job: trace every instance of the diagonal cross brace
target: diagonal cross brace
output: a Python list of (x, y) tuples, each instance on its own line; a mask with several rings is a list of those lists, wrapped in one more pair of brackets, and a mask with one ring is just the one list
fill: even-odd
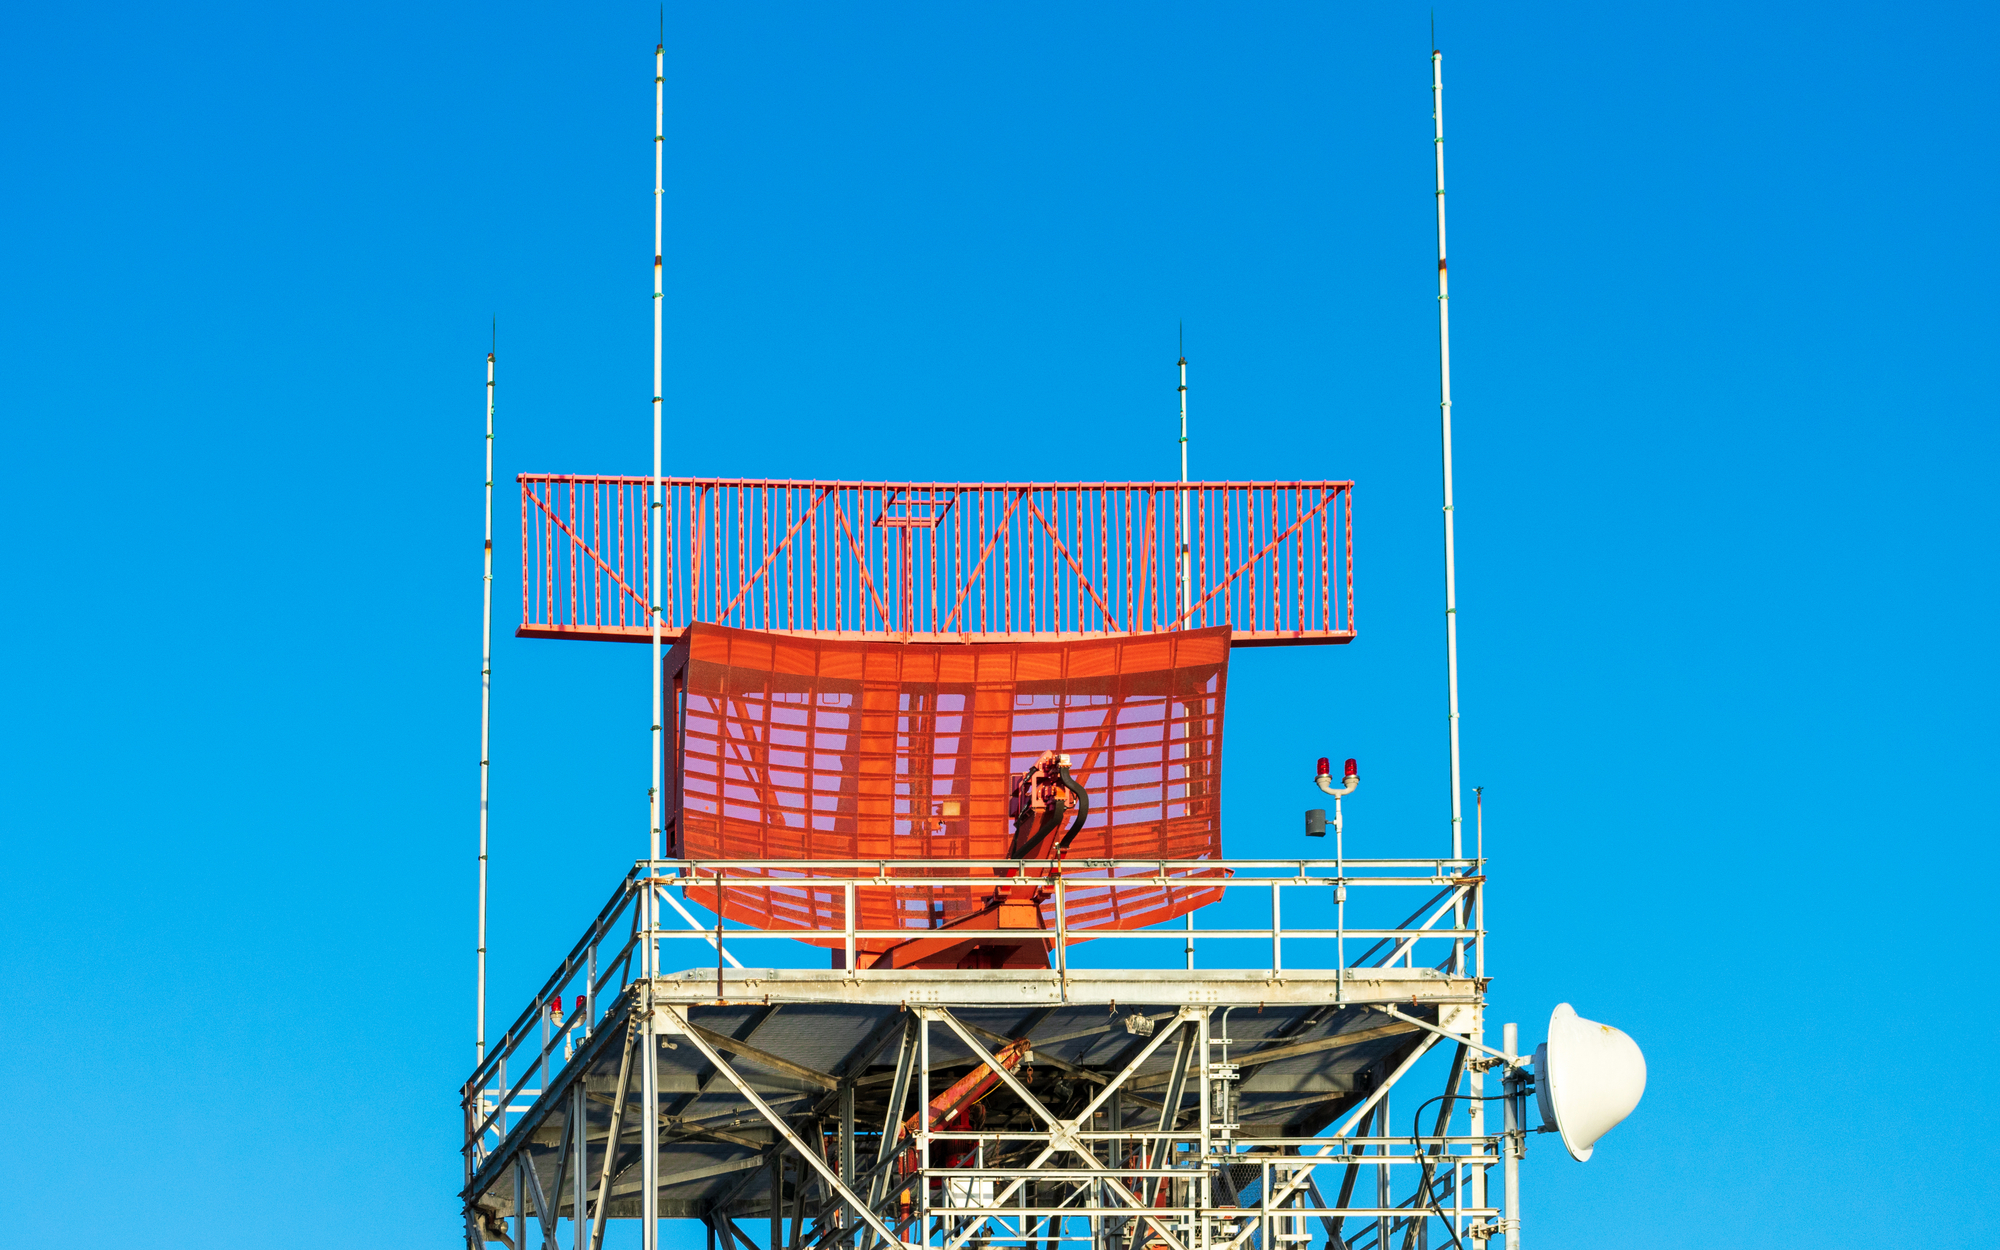
[(533, 1158), (525, 1154), (522, 1158), (522, 1171), (528, 1180), (536, 1215), (542, 1230), (544, 1247), (548, 1250), (560, 1250), (556, 1234), (556, 1214), (545, 1196)]
[(1413, 934), (1394, 949), (1388, 957), (1374, 967), (1391, 966), (1415, 945), (1422, 932), (1431, 930), (1442, 919), (1446, 912), (1450, 911), (1466, 896), (1468, 886), (1461, 886), (1454, 890), (1444, 904), (1427, 920), (1421, 925), (1419, 931)]
[[(1347, 1121), (1330, 1136), (1336, 1139), (1345, 1138), (1390, 1090), (1429, 1050), (1439, 1039), (1439, 1034), (1433, 1033), (1426, 1036), (1403, 1062), (1350, 1115)], [(1276, 1206), (1304, 1187), (1304, 1177), (1311, 1175), (1309, 1167), (1270, 1196), (1269, 1205)], [(1257, 1228), (1253, 1222), (1236, 1237), (1218, 1246), (1213, 1250), (1238, 1250)], [(1336, 1146), (1331, 1143), (1306, 1158), (1325, 1158), (1334, 1152)]]
[(655, 1029), (664, 1022), (675, 1033), (684, 1037), (746, 1100), (806, 1163), (810, 1165), (842, 1200), (851, 1205), (883, 1240), (896, 1246), (908, 1246), (848, 1186), (833, 1169), (801, 1140), (790, 1127), (732, 1067), (687, 1019), (680, 1009), (672, 1005), (657, 1005), (654, 1018)]
[(725, 621), (749, 593), (757, 581), (763, 578), (778, 556), (786, 551), (799, 530), (835, 488), (830, 485), (821, 491), (791, 525), (781, 541), (765, 555), (764, 559), (757, 569), (741, 586), (735, 598), (717, 617), (717, 621)]
[[(994, 1070), (1025, 1105), (1049, 1125), (1052, 1142), (1027, 1167), (1038, 1168), (1060, 1148), (1084, 1155), (1094, 1167), (1096, 1158), (1074, 1135), (1168, 1038), (1182, 1031), (1178, 1028), (1159, 1030), (1152, 1041), (1098, 1092), (1076, 1118), (1062, 1122), (988, 1052), (972, 1033), (948, 1011), (941, 1008), (927, 1008), (925, 1014), (945, 1022), (973, 1052), (974, 1056)], [(1144, 1205), (1114, 1177), (1103, 1177), (1104, 1182), (1128, 1207), (1144, 1212)], [(1150, 1215), (1143, 1216), (1146, 1222), (1172, 1250), (1187, 1250), (1175, 1236)], [(976, 1219), (948, 1242), (944, 1250), (958, 1250), (984, 1222)], [(1015, 1178), (991, 1205), (1003, 1206), (1022, 1186), (1024, 1178)], [(1181, 1020), (1200, 1015), (1196, 1009), (1184, 1007), (1178, 1015)]]
[[(543, 513), (571, 539), (573, 544), (591, 559), (603, 573), (618, 585), (623, 592), (644, 607), (644, 600), (619, 574), (608, 565), (597, 551), (581, 537), (537, 495), (526, 489), (525, 494)], [(524, 519), (523, 530), (527, 526)]]

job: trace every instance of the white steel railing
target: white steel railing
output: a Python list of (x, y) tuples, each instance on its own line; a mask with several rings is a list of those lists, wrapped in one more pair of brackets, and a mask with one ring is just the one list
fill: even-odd
[[(1331, 943), (1337, 1002), (1344, 1001), (1347, 973), (1381, 967), (1432, 967), (1459, 975), (1484, 976), (1482, 860), (1440, 859), (1074, 860), (1056, 870), (1045, 860), (640, 860), (620, 882), (597, 916), (528, 1006), (498, 1039), (461, 1088), (469, 1169), (499, 1145), (517, 1116), (526, 1112), (631, 983), (664, 972), (663, 944), (698, 942), (713, 950), (715, 963), (743, 967), (730, 946), (752, 941), (840, 938), (846, 956), (844, 976), (860, 981), (895, 977), (907, 970), (856, 968), (857, 946), (861, 941), (979, 935), (987, 930), (860, 927), (858, 892), (933, 887), (1045, 887), (1042, 928), (1001, 930), (1007, 939), (1050, 942), (1058, 978), (1067, 988), (1069, 945), (1087, 941), (1183, 942), (1191, 970), (1198, 943), (1207, 943), (1204, 970), (1261, 970), (1276, 978), (1286, 970), (1286, 942)], [(1241, 908), (1218, 905), (1186, 914), (1183, 926), (1139, 928), (1070, 923), (1070, 892), (1138, 887), (1262, 892), (1268, 923), (1196, 927), (1203, 910), (1231, 919)], [(796, 891), (839, 890), (844, 922), (836, 929), (760, 928), (699, 921), (675, 895), (700, 900), (707, 891)], [(1288, 913), (1332, 918), (1332, 924), (1285, 924)], [(1424, 891), (1424, 899), (1398, 921), (1383, 922)], [(1246, 940), (1269, 957), (1242, 961)], [(1361, 909), (1360, 923), (1350, 923), (1350, 907)]]

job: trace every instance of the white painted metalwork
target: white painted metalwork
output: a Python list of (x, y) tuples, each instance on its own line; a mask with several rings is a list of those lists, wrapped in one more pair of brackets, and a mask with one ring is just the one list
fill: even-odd
[(481, 692), (479, 775), (479, 822), (476, 1005), (476, 1063), (485, 1059), (487, 922), (488, 897), (487, 880), (489, 845), (490, 749), (492, 649), (493, 530), (492, 519), (494, 438), (494, 381), (497, 346), (497, 323), (496, 319), (495, 342), (487, 357), (485, 420), (485, 457)]
[[(656, 48), (655, 103), (655, 149), (653, 292), (653, 390), (652, 404), (653, 464), (649, 534), (663, 534), (661, 522), (664, 494), (663, 465), (663, 246), (664, 38)], [(648, 791), (650, 828), (649, 858), (658, 859), (662, 849), (664, 798), (664, 726), (663, 653), (661, 593), (662, 575), (660, 544), (654, 541), (646, 552), (650, 631), (652, 711), (650, 737), (651, 783)]]
[[(544, 1250), (555, 1250), (564, 1217), (577, 1250), (599, 1250), (607, 1218), (640, 1218), (644, 1250), (659, 1250), (659, 1218), (703, 1218), (720, 1250), (751, 1250), (734, 1220), (755, 1214), (771, 1220), (768, 1250), (1068, 1250), (1266, 1250), (1310, 1244), (1313, 1218), (1343, 1250), (1425, 1247), (1432, 1220), (1473, 1246), (1497, 1237), (1518, 1250), (1526, 1098), (1559, 1062), (1523, 1065), (1511, 1023), (1498, 1053), (1483, 1044), (1485, 994), (1483, 801), (1473, 856), (1464, 857), (1459, 756), (1450, 374), (1443, 202), (1441, 56), (1433, 51), (1452, 835), (1448, 857), (1347, 859), (1337, 817), (1333, 860), (904, 860), (686, 861), (660, 858), (665, 771), (659, 552), (647, 552), (653, 663), (652, 842), (575, 946), (493, 1048), (483, 1046), (464, 1088), (467, 1245), (475, 1250), (512, 1219), (514, 1250), (526, 1250), (532, 1212)], [(860, 927), (861, 892), (930, 886), (1001, 888), (1038, 894), (1039, 928), (1006, 930), (1005, 941), (1041, 944), (1052, 967), (858, 968), (859, 943), (908, 938), (925, 929)], [(1268, 898), (1268, 923), (1219, 907), (1229, 927), (1110, 928), (1101, 917), (1107, 886), (1187, 887)], [(839, 929), (727, 928), (722, 915), (730, 892), (811, 890), (833, 898)], [(662, 247), (664, 39), (656, 52), (653, 508), (657, 525), (663, 461)], [(1151, 941), (1182, 942), (1185, 968), (1079, 967), (1069, 946), (1090, 941), (1091, 957)], [(829, 968), (746, 967), (733, 952), (748, 943), (802, 940), (827, 951)], [(1391, 1114), (1429, 1057), (1450, 1056), (1444, 1090), (1402, 1125)], [(1005, 1117), (995, 1124), (956, 1113), (975, 1104), (933, 1100), (981, 1082)], [(1486, 1134), (1480, 1083), (1487, 1067), (1501, 1068), (1504, 1133)], [(714, 948), (714, 969), (671, 960), (691, 940)], [(1186, 482), (1186, 359), (1180, 360), (1182, 482)], [(1503, 1203), (1488, 1207), (1487, 1170), (1503, 1167)], [(1577, 1113), (1579, 1141), (1605, 1116), (1595, 1106)], [(549, 1007), (574, 992), (581, 1004), (565, 1023)], [(675, 893), (716, 912), (705, 927)], [(663, 901), (688, 927), (662, 924)]]
[(1432, 51), (1434, 111), (1438, 264), (1439, 353), (1446, 611), (1446, 641), (1452, 857), (1462, 855), (1458, 677), (1455, 578), (1452, 410), (1450, 375), (1449, 305), (1446, 255), (1441, 52)]
[[(666, 1164), (659, 1128), (631, 1148), (632, 1125), (670, 1126), (659, 1071), (689, 1039), (657, 1027), (666, 1018), (692, 1028), (720, 1003), (875, 1012), (912, 1004), (907, 1086), (924, 1106), (940, 1091), (931, 1023), (989, 1059), (992, 1045), (955, 1014), (1011, 1004), (1072, 1012), (1089, 1003), (1105, 1007), (1104, 1028), (1123, 1028), (1120, 1003), (1180, 1003), (1145, 1022), (1144, 1046), (1125, 1071), (1090, 1077), (1098, 1091), (1082, 1118), (1046, 1111), (1034, 1132), (918, 1124), (916, 1159), (936, 1149), (963, 1153), (964, 1166), (922, 1168), (889, 1186), (867, 1176), (871, 1136), (856, 1139), (850, 1100), (826, 1159), (857, 1161), (837, 1168), (808, 1153), (793, 1180), (822, 1196), (794, 1221), (812, 1230), (799, 1250), (850, 1250), (856, 1229), (887, 1224), (898, 1246), (963, 1247), (971, 1241), (1044, 1250), (1088, 1240), (1100, 1250), (1128, 1246), (1135, 1218), (1158, 1250), (1225, 1250), (1295, 1244), (1305, 1217), (1367, 1219), (1359, 1239), (1412, 1220), (1416, 1199), (1360, 1201), (1343, 1188), (1330, 1209), (1315, 1172), (1343, 1177), (1359, 1147), (1392, 1193), (1436, 1175), (1435, 1211), (1463, 1236), (1503, 1222), (1466, 1184), (1505, 1155), (1503, 1142), (1444, 1128), (1415, 1140), (1379, 1123), (1390, 1091), (1439, 1042), (1467, 1041), (1450, 1083), (1461, 1088), (1465, 1051), (1490, 1053), (1462, 1030), (1483, 1004), (1483, 985), (1455, 972), (1454, 945), (1483, 946), (1482, 932), (1445, 927), (1458, 896), (1484, 893), (1477, 860), (1090, 861), (1058, 880), (1044, 928), (1014, 935), (1056, 941), (1204, 943), (1211, 951), (1204, 971), (1081, 969), (1065, 958), (1046, 970), (903, 970), (728, 967), (665, 973), (656, 946), (713, 937), (671, 894), (691, 886), (701, 902), (719, 879), (726, 890), (800, 889), (800, 872), (850, 898), (856, 890), (985, 870), (995, 883), (1048, 872), (1041, 861), (641, 861), (467, 1084), (468, 1229), (477, 1228), (480, 1210), (541, 1216), (537, 1188), (584, 1216), (583, 1250), (597, 1247), (605, 1218), (689, 1216), (685, 1202), (664, 1209), (660, 1194), (716, 1176), (755, 1189), (767, 1170), (768, 1150), (741, 1163)], [(1300, 1010), (1315, 1003), (1337, 1013), (1342, 1032), (1297, 1049), (1330, 1057), (1385, 1038), (1409, 1043), (1366, 1098), (1348, 1103), (1331, 1135), (1284, 1139), (1243, 1134), (1234, 1104), (1244, 1065), (1269, 1074), (1273, 1043), (1246, 1049), (1239, 1038), (1245, 1011)], [(1228, 873), (1212, 883), (1272, 900), (1268, 925), (1128, 931), (1073, 925), (1066, 912), (1072, 889), (1107, 880), (1170, 880), (1194, 864)], [(1160, 1091), (1132, 1086), (1138, 1070), (1187, 1027), (1195, 1043), (1183, 1061), (1200, 1108), (1195, 1123), (1134, 1126), (1097, 1115), (1113, 1092), (1128, 1112)], [(758, 1087), (751, 1121), (770, 1133), (686, 1121), (701, 1140), (772, 1141), (795, 1153), (808, 1142), (798, 1096)], [(840, 1082), (740, 1041), (703, 1034), (695, 1052), (732, 1050), (762, 1072), (774, 1065), (817, 1090)], [(1358, 891), (1377, 910), (1400, 893), (1428, 892), (1403, 924), (1347, 924), (1346, 896)], [(1332, 968), (1290, 967), (1284, 944), (1327, 940), (1344, 953), (1353, 938), (1363, 953)], [(1246, 1210), (1209, 1191), (1223, 1167), (1261, 1167), (1257, 1201)], [(587, 1004), (568, 1024), (573, 1055), (545, 1035), (549, 1001), (574, 992)], [(844, 932), (815, 934), (848, 950), (856, 940), (908, 932), (859, 929), (848, 907)], [(797, 931), (728, 928), (729, 945), (800, 937)], [(1305, 926), (1286, 926), (1285, 894), (1298, 892)], [(1041, 1063), (1055, 1063), (1060, 1036), (1032, 1040)], [(1258, 947), (1270, 953), (1261, 964), (1227, 966)], [(1033, 1092), (1003, 1072), (1000, 1083), (1018, 1098)], [(662, 924), (663, 898), (689, 927)], [(896, 1208), (897, 1193), (914, 1194), (907, 1218)], [(621, 1113), (635, 1084), (635, 1115)]]

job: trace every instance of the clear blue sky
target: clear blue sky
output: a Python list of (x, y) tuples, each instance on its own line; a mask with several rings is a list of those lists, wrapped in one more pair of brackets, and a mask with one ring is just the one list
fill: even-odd
[[(456, 1087), (471, 1059), (481, 381), (490, 317), (500, 318), (502, 480), (520, 471), (642, 472), (648, 457), (652, 5), (16, 6), (1, 26), (0, 427), (10, 498), (0, 684), (0, 959), (7, 995), (9, 1242), (74, 1246), (449, 1245), (456, 1237)], [(1496, 1012), (1535, 1039), (1556, 1000), (1629, 1029), (1652, 1062), (1647, 1101), (1583, 1166), (1538, 1139), (1526, 1175), (1534, 1246), (1995, 1245), (1992, 1170), (1973, 1161), (1996, 1020), (1990, 926), (1994, 559), (1985, 505), (1993, 431), (1995, 22), (1991, 6), (1450, 5), (1437, 14), (1447, 56), (1468, 781), (1487, 786)], [(1356, 478), (1360, 641), (1346, 650), (1241, 654), (1231, 675), (1228, 843), (1242, 855), (1295, 847), (1305, 764), (1321, 753), (1364, 760), (1350, 846), (1389, 854), (1445, 840), (1427, 7), (1319, 6), (709, 6), (668, 12), (668, 399), (672, 471), (732, 475), (1136, 478), (1171, 472), (1175, 323), (1186, 320), (1197, 476)], [(504, 639), (497, 651), (494, 998), (511, 1015), (644, 845), (644, 651)], [(499, 504), (502, 624), (510, 623), (511, 503)]]

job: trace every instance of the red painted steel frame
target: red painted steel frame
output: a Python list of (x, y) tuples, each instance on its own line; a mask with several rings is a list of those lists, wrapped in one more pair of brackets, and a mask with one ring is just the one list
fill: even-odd
[[(668, 854), (690, 860), (1008, 858), (1014, 837), (1006, 803), (1013, 779), (1045, 750), (1065, 751), (1093, 806), (1069, 860), (1207, 859), (1220, 856), (1220, 751), (1229, 630), (1221, 628), (1119, 639), (967, 647), (804, 638), (700, 624), (688, 629), (666, 662), (671, 722)], [(857, 928), (912, 930), (912, 941), (862, 940), (857, 951), (873, 966), (983, 957), (1014, 966), (1022, 952), (1001, 950), (1007, 922), (1000, 902), (1024, 909), (1025, 928), (1054, 924), (1046, 890), (1058, 866), (1050, 862), (1037, 880), (1004, 888), (979, 869), (980, 883), (857, 887)], [(1220, 896), (1196, 883), (1207, 872), (1182, 870), (1190, 884), (1076, 882), (1065, 886), (1069, 925), (1138, 928), (1173, 919)], [(770, 869), (769, 875), (799, 875), (797, 890), (727, 889), (720, 908), (732, 920), (767, 928), (799, 929), (802, 940), (838, 948), (846, 904), (840, 886), (814, 885), (800, 869)], [(716, 886), (689, 886), (689, 897), (713, 908)]]
[[(977, 643), (1113, 637), (1227, 626), (1234, 646), (1343, 643), (1353, 639), (1352, 482), (1279, 482), (1006, 484), (814, 482), (675, 478), (665, 480), (661, 605), (669, 639), (697, 621), (803, 635), (903, 642)], [(647, 477), (521, 475), (523, 636), (646, 641), (651, 547)], [(1185, 613), (1178, 546), (1188, 543)]]

